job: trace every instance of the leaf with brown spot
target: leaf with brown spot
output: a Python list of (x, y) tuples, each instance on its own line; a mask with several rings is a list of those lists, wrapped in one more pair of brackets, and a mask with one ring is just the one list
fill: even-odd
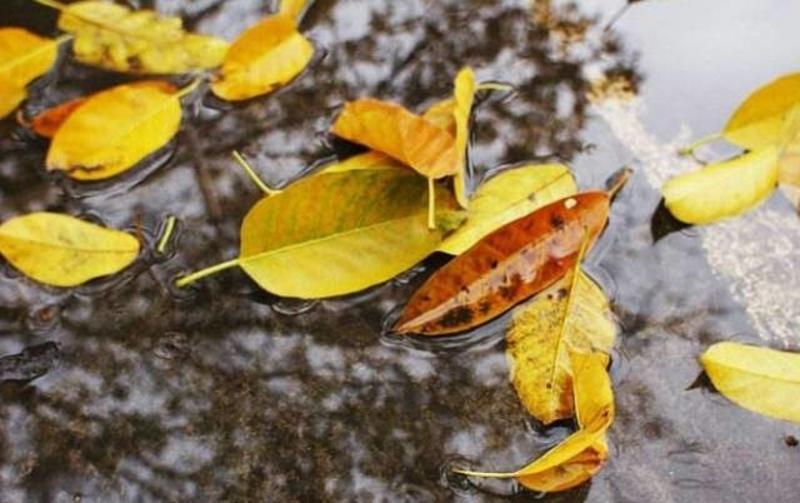
[(432, 275), (413, 295), (394, 329), (400, 333), (414, 333), (433, 336), (459, 332), (475, 327), (501, 314), (520, 302), (552, 285), (574, 267), (584, 236), (588, 231), (589, 247), (594, 243), (607, 222), (611, 197), (624, 181), (610, 192), (588, 191), (556, 201), (497, 229)]
[(52, 138), (64, 122), (71, 116), (74, 111), (86, 102), (87, 97), (79, 97), (42, 111), (29, 120), (19, 119), (19, 122), (24, 126), (30, 129), (40, 136), (47, 138)]

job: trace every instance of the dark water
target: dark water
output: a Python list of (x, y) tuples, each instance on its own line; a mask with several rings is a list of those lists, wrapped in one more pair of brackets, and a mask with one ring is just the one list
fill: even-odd
[[(626, 163), (640, 170), (615, 203), (610, 227), (589, 260), (589, 268), (612, 296), (621, 328), (613, 369), (618, 417), (611, 431), (611, 462), (589, 485), (541, 500), (569, 502), (792, 502), (800, 500), (800, 450), (785, 443), (786, 435), (800, 436), (800, 427), (751, 414), (702, 388), (688, 389), (700, 373), (696, 358), (714, 340), (760, 340), (743, 307), (709, 266), (697, 231), (674, 232), (653, 245), (649, 225), (659, 198), (626, 147), (592, 109), (586, 98), (592, 71), (627, 77), (648, 106), (644, 124), (663, 142), (686, 124), (697, 134), (712, 132), (747, 91), (781, 73), (797, 70), (799, 5), (787, 1), (657, 0), (639, 2), (605, 34), (604, 25), (622, 1), (553, 3), (549, 21), (535, 20), (527, 1), (318, 0), (302, 24), (320, 50), (318, 62), (290, 87), (237, 107), (204, 100), (189, 105), (182, 131), (160, 166), (145, 167), (120, 181), (88, 190), (48, 177), (42, 168), (47, 145), (22, 134), (10, 119), (0, 123), (0, 218), (46, 209), (82, 215), (137, 232), (152, 242), (166, 214), (180, 217), (179, 236), (167, 259), (150, 253), (127, 273), (69, 291), (38, 286), (4, 265), (0, 281), (0, 356), (17, 355), (28, 347), (55, 342), (0, 361), (0, 502), (45, 501), (487, 501), (541, 499), (505, 481), (471, 481), (446, 475), (451, 463), (503, 470), (518, 467), (568, 434), (567, 426), (543, 430), (528, 419), (509, 384), (501, 320), (472, 334), (448, 340), (410, 341), (381, 334), (385, 321), (443, 258), (435, 257), (410, 273), (359, 295), (313, 303), (279, 299), (263, 292), (239, 270), (230, 270), (182, 292), (169, 286), (174, 275), (235, 257), (241, 218), (260, 195), (228, 154), (240, 148), (272, 186), (286, 183), (336, 152), (325, 133), (337, 105), (358, 96), (376, 96), (419, 108), (450, 93), (452, 77), (461, 65), (473, 65), (480, 79), (509, 81), (519, 89), (514, 101), (489, 100), (478, 109), (471, 158), (478, 177), (500, 165), (529, 160), (561, 160), (574, 166), (583, 187), (600, 186), (608, 175)], [(231, 38), (269, 11), (269, 3), (250, 0), (165, 1), (132, 3), (182, 15), (191, 28)], [(123, 78), (63, 61), (56, 73), (35, 85), (28, 112), (118, 82)], [(52, 35), (54, 16), (24, 0), (5, 1), (0, 8), (0, 25), (17, 24)]]

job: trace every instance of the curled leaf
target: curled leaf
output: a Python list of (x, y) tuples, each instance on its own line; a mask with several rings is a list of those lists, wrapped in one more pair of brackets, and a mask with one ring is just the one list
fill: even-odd
[(733, 160), (708, 165), (696, 171), (680, 175), (667, 181), (662, 189), (666, 206), (675, 217), (684, 222), (692, 224), (709, 224), (724, 218), (739, 215), (755, 207), (772, 193), (778, 182), (778, 152), (776, 147), (769, 147), (742, 155)]
[[(384, 282), (412, 266), (434, 251), (441, 241), (444, 230), (430, 231), (426, 225), (426, 182), (409, 171), (377, 167), (350, 171), (323, 172), (296, 182), (280, 193), (262, 199), (249, 211), (242, 224), (240, 258), (179, 279), (178, 285), (182, 286), (222, 268), (238, 265), (264, 289), (281, 296), (305, 298), (320, 298), (348, 294)], [(439, 216), (448, 218), (456, 215), (455, 202), (441, 190), (440, 199), (447, 202), (440, 210)]]
[(309, 64), (314, 52), (313, 45), (297, 29), (293, 16), (279, 14), (264, 19), (244, 32), (232, 45), (224, 58), (218, 79), (211, 86), (212, 92), (223, 99), (233, 101), (244, 100), (268, 93), (294, 79)]
[(181, 19), (177, 17), (162, 16), (151, 10), (132, 11), (124, 6), (110, 2), (91, 0), (65, 4), (52, 0), (35, 0), (61, 11), (58, 23), (59, 28), (75, 36), (73, 50), (77, 59), (83, 63), (121, 72), (144, 74), (177, 74), (218, 67), (228, 49), (228, 42), (214, 37), (184, 32)]
[(614, 343), (615, 327), (611, 319), (609, 302), (601, 288), (580, 269), (576, 269), (536, 297), (527, 305), (515, 312), (512, 325), (507, 335), (507, 351), (512, 363), (512, 382), (520, 399), (530, 414), (546, 424), (573, 416), (572, 368), (569, 354), (599, 352), (608, 352)]
[(38, 36), (22, 28), (8, 27), (0, 29), (0, 118), (4, 117), (18, 106), (27, 96), (26, 87), (31, 81), (47, 72), (56, 61), (58, 44), (66, 39), (60, 39), (54, 40)]
[(191, 90), (191, 86), (179, 92), (169, 83), (158, 81), (149, 81), (122, 85), (95, 94), (69, 116), (55, 134), (47, 156), (47, 169), (64, 171), (69, 177), (84, 181), (105, 179), (121, 173), (135, 165), (145, 157), (166, 144), (177, 132), (181, 119), (180, 97)]
[(95, 278), (112, 274), (123, 269), (133, 262), (139, 253), (140, 245), (134, 237), (127, 233), (102, 227), (67, 215), (44, 212), (38, 212), (10, 219), (0, 226), (0, 251), (11, 264), (26, 275), (42, 283), (64, 287), (75, 286)]
[(607, 222), (610, 203), (609, 193), (590, 191), (565, 198), (546, 205), (527, 216), (517, 219), (490, 233), (472, 247), (433, 274), (412, 296), (395, 327), (396, 332), (429, 335), (440, 335), (462, 331), (479, 325), (499, 315), (518, 303), (550, 286), (574, 267), (584, 236), (587, 235), (591, 246)]
[(471, 68), (466, 67), (457, 74), (454, 84), (454, 96), (455, 106), (453, 110), (455, 125), (455, 135), (456, 167), (454, 181), (454, 188), (457, 201), (464, 208), (468, 208), (469, 200), (467, 196), (467, 175), (466, 171), (467, 165), (467, 150), (469, 142), (469, 124), (476, 88), (475, 76)]
[(480, 185), (470, 201), (468, 216), (463, 225), (445, 239), (438, 250), (453, 255), (460, 255), (478, 242), (482, 238), (498, 228), (512, 221), (527, 215), (539, 208), (554, 201), (575, 193), (577, 189), (573, 176), (567, 167), (559, 164), (528, 165), (502, 171)]
[(746, 409), (771, 417), (800, 423), (800, 358), (800, 354), (729, 342), (724, 342), (712, 345), (700, 358), (703, 368), (716, 389), (727, 398)]
[(28, 121), (23, 124), (39, 135), (46, 138), (52, 138), (61, 126), (72, 113), (85, 103), (87, 98), (83, 97), (79, 97), (43, 111), (36, 115)]

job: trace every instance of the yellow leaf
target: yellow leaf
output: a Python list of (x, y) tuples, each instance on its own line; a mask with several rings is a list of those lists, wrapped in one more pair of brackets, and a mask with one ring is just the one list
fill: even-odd
[(4, 117), (18, 106), (27, 97), (26, 87), (31, 81), (47, 72), (56, 61), (58, 44), (65, 39), (54, 40), (41, 37), (21, 28), (9, 27), (0, 29), (0, 118)]
[(709, 224), (724, 218), (739, 215), (756, 206), (770, 195), (776, 186), (778, 179), (778, 152), (776, 147), (767, 147), (760, 150), (742, 155), (732, 160), (708, 165), (696, 171), (680, 175), (668, 181), (662, 188), (666, 206), (675, 217), (684, 222), (692, 224)]
[(386, 154), (417, 171), (424, 176), (435, 179), (455, 174), (456, 162), (455, 139), (449, 132), (398, 105), (373, 99), (367, 98), (347, 103), (332, 127), (333, 134)]
[(472, 197), (467, 218), (463, 225), (445, 239), (438, 250), (453, 255), (460, 255), (489, 233), (506, 224), (531, 213), (542, 206), (575, 193), (577, 189), (573, 176), (567, 167), (559, 164), (529, 165), (503, 171), (481, 184)]
[[(183, 286), (222, 269), (238, 265), (264, 289), (281, 296), (305, 298), (323, 298), (356, 292), (388, 280), (417, 263), (436, 249), (445, 231), (428, 229), (426, 225), (426, 181), (409, 170), (387, 169), (379, 166), (374, 169), (360, 169), (342, 172), (325, 172), (302, 179), (278, 194), (264, 198), (249, 211), (242, 224), (240, 258), (179, 279), (178, 286)], [(456, 203), (442, 190), (437, 196), (443, 201), (438, 216), (449, 217), (456, 212)]]
[(59, 28), (75, 36), (73, 50), (77, 59), (83, 63), (121, 72), (144, 74), (177, 74), (218, 67), (229, 47), (227, 42), (215, 37), (187, 33), (183, 30), (182, 21), (179, 17), (162, 16), (151, 10), (132, 11), (125, 6), (105, 1), (81, 1), (66, 5), (53, 0), (35, 0), (61, 11), (58, 23)]
[(138, 83), (122, 85), (95, 94), (69, 116), (54, 136), (47, 157), (47, 170), (62, 170), (70, 177), (82, 181), (106, 179), (127, 170), (168, 142), (177, 132), (181, 119), (180, 97), (191, 90), (192, 86), (178, 92), (168, 83), (157, 81), (147, 81)]
[(462, 208), (468, 208), (469, 201), (466, 190), (466, 171), (467, 149), (469, 141), (469, 123), (476, 87), (475, 77), (471, 68), (466, 67), (458, 73), (454, 83), (454, 95), (455, 105), (453, 111), (456, 129), (455, 139), (456, 161), (456, 170), (454, 180), (454, 185), (456, 198)]
[(786, 184), (796, 187), (800, 187), (800, 106), (795, 106), (787, 116), (781, 136), (779, 164), (779, 183)]
[(330, 164), (325, 166), (320, 170), (319, 174), (328, 173), (365, 170), (386, 169), (402, 169), (405, 167), (386, 155), (375, 151), (370, 151), (353, 156), (343, 161)]
[(232, 101), (243, 100), (268, 93), (294, 79), (308, 64), (314, 53), (313, 45), (302, 35), (298, 32), (293, 18), (285, 15), (269, 16), (244, 32), (233, 44), (224, 59), (219, 77), (211, 86), (213, 93), (223, 99)]
[(794, 106), (800, 103), (800, 72), (783, 76), (758, 89), (746, 98), (730, 118), (722, 133), (723, 137), (730, 142), (748, 150), (754, 150), (775, 145), (780, 134), (785, 115)]
[(78, 285), (91, 279), (115, 273), (127, 267), (139, 255), (140, 243), (131, 235), (120, 231), (109, 229), (65, 215), (55, 213), (39, 212), (10, 219), (0, 226), (0, 251), (10, 263), (26, 275), (40, 282), (51, 285), (65, 287)]
[(717, 390), (729, 399), (746, 409), (771, 417), (800, 423), (800, 354), (729, 342), (712, 345), (701, 357), (701, 362), (707, 374)]
[(300, 19), (307, 9), (309, 5), (313, 0), (280, 0), (279, 14), (294, 20), (297, 25)]
[(599, 470), (607, 458), (608, 451), (605, 438), (606, 432), (614, 418), (614, 402), (610, 379), (606, 371), (608, 356), (601, 353), (571, 354), (571, 364), (574, 369), (574, 398), (579, 429), (563, 441), (530, 464), (514, 472), (476, 472), (458, 469), (453, 471), (466, 475), (496, 478), (514, 478), (530, 489), (547, 492), (561, 491), (574, 487), (587, 480)]

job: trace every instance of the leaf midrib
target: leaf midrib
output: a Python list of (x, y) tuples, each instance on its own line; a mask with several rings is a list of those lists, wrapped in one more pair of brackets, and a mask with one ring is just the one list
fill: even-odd
[(131, 248), (130, 250), (110, 249), (84, 248), (77, 246), (69, 246), (61, 244), (35, 240), (8, 234), (0, 233), (0, 235), (8, 239), (26, 243), (30, 243), (36, 245), (48, 248), (54, 248), (81, 252), (85, 253), (110, 254), (124, 254), (136, 252), (138, 253), (138, 250)]
[(11, 72), (14, 68), (18, 67), (25, 62), (38, 56), (56, 44), (56, 40), (50, 40), (47, 42), (42, 44), (34, 50), (26, 53), (21, 57), (11, 60), (4, 65), (0, 66), (0, 73), (5, 72)]
[(749, 375), (764, 379), (784, 382), (800, 386), (800, 380), (794, 380), (779, 376), (770, 374), (761, 374), (745, 367), (734, 366), (733, 364), (729, 364), (721, 361), (712, 359), (711, 361), (713, 364), (726, 369), (740, 372)]

